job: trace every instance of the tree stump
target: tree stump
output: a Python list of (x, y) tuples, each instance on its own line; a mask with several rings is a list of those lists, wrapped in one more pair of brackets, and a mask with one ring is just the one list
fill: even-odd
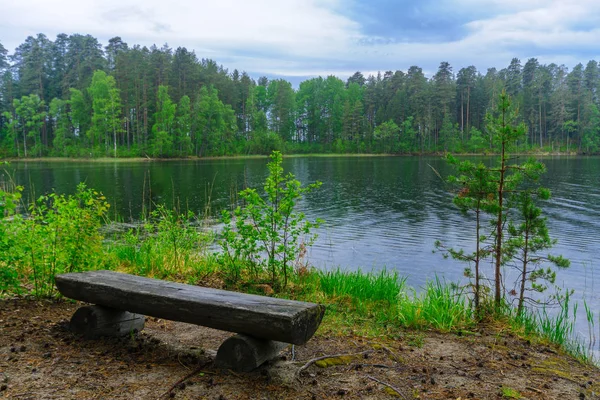
[(84, 306), (76, 310), (70, 321), (70, 330), (87, 338), (95, 338), (105, 336), (115, 337), (128, 335), (132, 333), (141, 331), (144, 327), (145, 317), (142, 315), (107, 307), (94, 305), (90, 306)]
[(229, 369), (239, 372), (248, 372), (255, 369), (265, 362), (276, 357), (285, 348), (290, 344), (281, 342), (255, 338), (247, 335), (239, 334), (229, 338), (222, 343), (217, 352), (215, 363), (217, 367)]

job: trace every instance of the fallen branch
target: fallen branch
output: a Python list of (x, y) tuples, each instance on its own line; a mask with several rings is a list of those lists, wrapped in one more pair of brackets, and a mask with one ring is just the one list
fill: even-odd
[(202, 371), (206, 366), (212, 362), (212, 360), (209, 360), (201, 365), (185, 376), (173, 384), (164, 394), (159, 397), (159, 399), (166, 397), (170, 397), (169, 396), (174, 389), (181, 384), (195, 375), (202, 372)]
[(368, 350), (359, 353), (345, 354), (328, 355), (316, 358), (314, 358), (310, 360), (305, 364), (297, 371), (296, 375), (299, 376), (301, 372), (308, 368), (316, 362), (319, 361), (331, 358), (350, 357), (364, 356), (364, 355), (368, 354), (373, 353), (373, 350)]
[(406, 397), (401, 393), (399, 389), (385, 382), (379, 380), (371, 376), (367, 375), (367, 379), (368, 378), (387, 387), (395, 392), (402, 398), (406, 400)]

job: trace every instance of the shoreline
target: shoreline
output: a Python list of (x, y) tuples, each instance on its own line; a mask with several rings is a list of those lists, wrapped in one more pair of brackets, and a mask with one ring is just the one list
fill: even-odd
[[(0, 158), (0, 162), (79, 162), (102, 163), (122, 163), (145, 162), (197, 161), (225, 160), (240, 159), (268, 159), (269, 155), (226, 155), (228, 156), (184, 157), (161, 158), (141, 157), (73, 157), (43, 157), (21, 158), (10, 157), (6, 158)], [(302, 153), (284, 154), (284, 158), (294, 158), (311, 157), (315, 158), (364, 157), (443, 157), (447, 154), (460, 157), (493, 157), (499, 155), (495, 153), (418, 153), (402, 154), (380, 153)], [(561, 157), (596, 157), (600, 154), (581, 154), (573, 152), (568, 153), (560, 152), (532, 152), (530, 153), (514, 153), (515, 156)]]

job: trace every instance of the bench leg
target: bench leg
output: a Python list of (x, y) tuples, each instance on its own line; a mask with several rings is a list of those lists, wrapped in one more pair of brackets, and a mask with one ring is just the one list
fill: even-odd
[(140, 332), (144, 327), (145, 319), (143, 315), (96, 305), (84, 306), (78, 309), (72, 317), (69, 326), (72, 331), (87, 338), (95, 338), (103, 336), (124, 336), (134, 332)]
[(248, 372), (255, 369), (266, 361), (274, 358), (285, 348), (290, 344), (286, 343), (261, 339), (241, 334), (237, 334), (225, 340), (219, 348), (217, 352), (215, 363), (218, 367), (229, 369), (240, 372)]

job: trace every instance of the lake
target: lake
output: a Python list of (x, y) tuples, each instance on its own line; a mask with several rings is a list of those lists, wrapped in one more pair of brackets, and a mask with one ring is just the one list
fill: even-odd
[[(435, 171), (445, 177), (452, 172), (441, 157), (291, 157), (284, 160), (284, 170), (293, 172), (300, 181), (306, 184), (318, 180), (323, 182), (322, 188), (308, 196), (299, 206), (311, 218), (321, 217), (326, 222), (318, 231), (319, 237), (309, 254), (309, 261), (317, 267), (371, 270), (394, 269), (407, 278), (407, 283), (417, 288), (437, 275), (449, 281), (461, 280), (464, 265), (433, 252), (435, 240), (440, 240), (450, 246), (471, 249), (474, 230), (470, 219), (460, 214), (453, 204), (449, 189)], [(112, 207), (112, 213), (125, 221), (139, 219), (143, 203), (147, 206), (152, 203), (178, 204), (181, 209), (202, 213), (208, 203), (213, 216), (229, 205), (237, 192), (247, 186), (259, 187), (267, 175), (266, 158), (185, 161), (107, 162), (14, 162), (7, 169), (17, 183), (34, 189), (26, 197), (36, 197), (53, 189), (60, 193), (72, 193), (81, 181), (105, 194)], [(550, 253), (563, 255), (571, 260), (571, 267), (558, 273), (557, 284), (576, 290), (576, 298), (586, 300), (598, 317), (600, 313), (600, 296), (593, 290), (600, 282), (598, 255), (600, 251), (600, 157), (544, 157), (548, 171), (541, 183), (552, 190), (553, 198), (544, 205), (551, 236), (559, 241)], [(587, 335), (587, 325), (577, 326)]]

